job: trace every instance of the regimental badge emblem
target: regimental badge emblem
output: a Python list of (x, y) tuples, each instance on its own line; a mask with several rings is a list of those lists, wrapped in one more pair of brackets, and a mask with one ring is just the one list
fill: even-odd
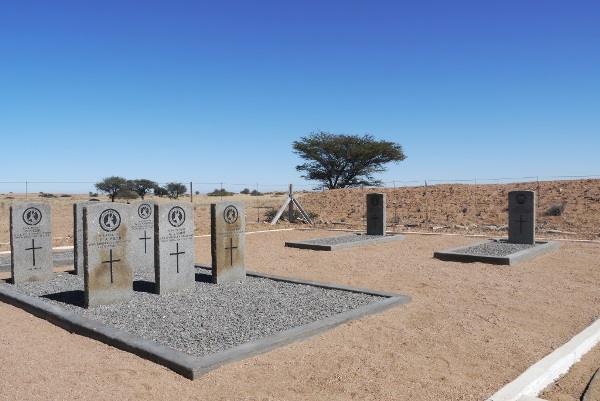
[(32, 226), (36, 225), (40, 222), (42, 218), (42, 214), (40, 210), (39, 209), (34, 207), (30, 207), (25, 210), (23, 214), (23, 220), (27, 225), (31, 225)]
[(236, 222), (238, 218), (239, 214), (238, 210), (234, 206), (230, 205), (225, 208), (224, 213), (224, 217), (225, 221), (229, 224), (232, 224)]
[(524, 204), (527, 198), (527, 196), (525, 194), (521, 193), (517, 194), (516, 194), (515, 198), (517, 203), (520, 204)]
[(168, 213), (168, 220), (170, 224), (174, 227), (178, 227), (182, 225), (185, 221), (186, 215), (185, 217), (185, 212), (182, 207), (176, 206), (172, 208), (171, 208), (169, 212)]
[(99, 218), (100, 227), (107, 232), (115, 231), (119, 227), (121, 223), (121, 217), (118, 211), (113, 209), (105, 209), (101, 214)]
[(141, 204), (138, 208), (138, 214), (140, 218), (144, 219), (148, 219), (152, 214), (152, 207), (148, 204)]
[(375, 196), (372, 196), (371, 199), (371, 203), (373, 206), (377, 206), (379, 203), (379, 197)]

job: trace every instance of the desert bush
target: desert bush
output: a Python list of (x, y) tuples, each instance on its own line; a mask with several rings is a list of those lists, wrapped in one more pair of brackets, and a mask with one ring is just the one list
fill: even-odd
[(231, 196), (235, 194), (231, 192), (229, 192), (225, 189), (215, 189), (213, 192), (207, 193), (207, 196)]
[(245, 188), (239, 193), (244, 194), (250, 194), (250, 190), (247, 188)]
[(256, 190), (254, 190), (249, 194), (252, 196), (263, 196), (264, 194)]
[(550, 206), (550, 207), (545, 213), (546, 216), (561, 216), (564, 211), (566, 207), (566, 202), (564, 202), (560, 204), (554, 204)]
[(63, 198), (72, 197), (72, 195), (68, 194), (61, 194), (60, 197)]
[(116, 197), (116, 198), (121, 199), (135, 199), (139, 197), (138, 193), (132, 190), (123, 190), (117, 194)]
[(57, 196), (53, 194), (49, 193), (40, 192), (39, 195), (40, 197), (49, 198), (57, 198)]

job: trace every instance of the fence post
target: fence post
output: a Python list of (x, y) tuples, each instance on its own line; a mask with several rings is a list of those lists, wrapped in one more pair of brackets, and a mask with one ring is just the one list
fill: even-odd
[(190, 195), (191, 201), (193, 204), (193, 185), (191, 181), (190, 183)]
[(428, 189), (427, 180), (425, 180), (425, 209), (426, 217), (425, 222), (427, 226), (429, 224), (428, 209)]

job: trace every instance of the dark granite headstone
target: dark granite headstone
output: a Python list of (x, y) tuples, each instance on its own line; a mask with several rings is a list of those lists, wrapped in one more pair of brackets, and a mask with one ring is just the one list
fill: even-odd
[(367, 207), (367, 211), (366, 215), (367, 219), (367, 235), (386, 235), (386, 199), (385, 194), (376, 193), (372, 193), (366, 195)]
[(244, 280), (246, 276), (245, 255), (245, 210), (243, 202), (233, 202), (223, 201), (215, 204), (211, 204), (211, 243), (212, 265), (212, 281), (218, 284), (232, 282), (239, 282)]
[(128, 301), (133, 295), (133, 269), (130, 262), (131, 256), (129, 247), (131, 242), (130, 228), (130, 206), (126, 204), (112, 203), (102, 203), (100, 204), (86, 204), (83, 210), (84, 230), (83, 234), (84, 250), (84, 279), (85, 307), (92, 307), (100, 305)]
[(509, 213), (508, 232), (508, 241), (512, 243), (531, 244), (535, 244), (535, 229), (536, 219), (535, 212), (536, 208), (535, 195), (535, 191), (511, 191), (508, 195), (508, 209)]
[(195, 282), (194, 249), (194, 213), (193, 204), (185, 202), (171, 202), (155, 205), (154, 213), (155, 243), (154, 251), (155, 259), (155, 291), (158, 295), (192, 288)]
[(50, 279), (53, 273), (51, 206), (46, 203), (23, 203), (10, 206), (10, 230), (12, 283), (18, 283)]

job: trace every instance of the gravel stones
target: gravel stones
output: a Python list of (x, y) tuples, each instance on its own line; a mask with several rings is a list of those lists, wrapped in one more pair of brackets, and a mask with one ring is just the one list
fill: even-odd
[(511, 243), (503, 241), (493, 241), (480, 244), (454, 251), (455, 253), (468, 254), (487, 256), (498, 256), (496, 257), (506, 256), (518, 252), (535, 247), (538, 244), (523, 244)]
[(322, 288), (247, 276), (245, 283), (210, 284), (210, 270), (196, 268), (196, 282), (192, 289), (160, 296), (153, 293), (154, 284), (152, 272), (137, 271), (134, 276), (134, 295), (131, 300), (117, 304), (100, 306), (88, 309), (83, 309), (83, 278), (69, 274), (57, 274), (52, 280), (19, 285), (10, 285), (11, 289), (43, 300), (83, 316), (195, 356), (203, 356), (217, 352), (291, 328), (379, 301), (381, 297), (360, 293)]

